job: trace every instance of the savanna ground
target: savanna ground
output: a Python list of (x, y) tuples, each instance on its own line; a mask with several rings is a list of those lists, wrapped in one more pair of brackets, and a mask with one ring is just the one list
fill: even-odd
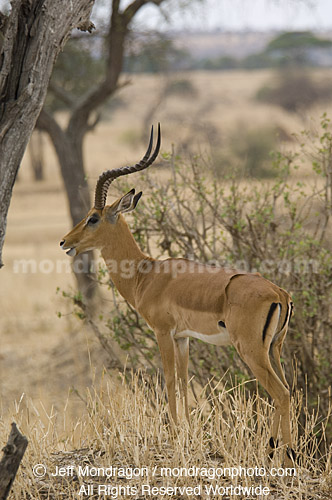
[[(125, 488), (108, 490), (108, 498), (221, 498), (332, 499), (331, 449), (322, 467), (314, 458), (315, 450), (307, 446), (320, 413), (307, 416), (305, 433), (299, 446), (306, 449), (308, 463), (299, 463), (296, 476), (268, 476), (268, 471), (283, 464), (280, 452), (271, 463), (265, 459), (265, 448), (268, 441), (271, 407), (265, 398), (244, 395), (244, 384), (223, 390), (223, 381), (212, 382), (221, 392), (215, 391), (215, 408), (212, 412), (206, 404), (203, 392), (198, 404), (193, 404), (191, 432), (182, 419), (178, 434), (172, 437), (168, 432), (165, 399), (157, 379), (150, 385), (139, 384), (134, 374), (130, 384), (125, 384), (120, 371), (107, 374), (108, 359), (92, 332), (71, 314), (71, 306), (56, 289), (67, 290), (75, 286), (70, 270), (70, 259), (60, 251), (59, 242), (70, 226), (66, 202), (56, 160), (50, 145), (46, 143), (45, 181), (34, 183), (27, 154), (12, 198), (4, 256), (5, 267), (1, 270), (0, 365), (0, 445), (5, 444), (13, 419), (30, 442), (11, 495), (12, 499), (77, 498), (81, 487), (81, 498), (98, 498), (98, 483)], [(171, 96), (159, 106), (152, 120), (162, 122), (163, 151), (185, 144), (184, 150), (208, 155), (219, 141), (221, 146), (236, 131), (239, 142), (243, 132), (249, 128), (263, 129), (274, 125), (285, 138), (316, 122), (324, 111), (331, 115), (331, 104), (297, 116), (252, 99), (258, 89), (273, 78), (270, 71), (255, 72), (193, 73), (183, 77), (190, 80), (195, 92)], [(162, 81), (159, 77), (134, 76), (132, 84), (121, 90), (119, 107), (104, 112), (107, 117), (87, 139), (85, 147), (86, 163), (92, 191), (97, 177), (103, 170), (138, 161), (144, 149), (141, 136), (151, 123), (146, 123), (148, 112), (158, 100)], [(87, 465), (102, 467), (127, 467), (127, 477), (81, 477), (76, 468)], [(196, 487), (195, 491), (154, 492), (140, 489), (142, 485)], [(219, 467), (240, 467), (247, 469), (242, 475), (211, 477), (220, 472)], [(260, 487), (250, 493), (222, 490), (216, 493), (209, 490), (210, 485), (224, 487)], [(293, 399), (293, 424), (305, 406), (305, 400), (299, 394)], [(210, 475), (193, 471), (188, 477), (178, 477), (177, 466), (189, 471), (193, 467), (209, 467)], [(47, 469), (45, 477), (34, 476), (32, 466), (43, 463)], [(65, 468), (64, 476), (51, 477), (57, 466)], [(128, 475), (136, 468), (143, 468), (141, 475), (130, 479)], [(161, 466), (174, 469), (170, 477), (163, 476)], [(102, 308), (107, 308), (111, 297), (103, 293)], [(247, 468), (263, 468), (260, 473), (248, 476)], [(329, 71), (316, 73), (317, 79), (331, 77)], [(26, 269), (22, 268), (21, 259), (31, 262)], [(100, 497), (107, 491), (100, 489)], [(133, 185), (140, 181), (135, 177)]]

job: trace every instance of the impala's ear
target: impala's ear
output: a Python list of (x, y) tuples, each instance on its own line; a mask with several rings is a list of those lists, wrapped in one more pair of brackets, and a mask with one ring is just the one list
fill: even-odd
[(135, 189), (133, 189), (130, 191), (114, 203), (114, 204), (107, 208), (107, 219), (112, 223), (116, 222), (117, 217), (119, 213), (126, 213), (131, 211), (135, 209), (137, 204), (139, 200), (142, 195), (142, 192), (140, 192), (135, 195)]
[(142, 195), (142, 191), (141, 191), (135, 195), (133, 201), (132, 207), (131, 210), (134, 210), (136, 207)]

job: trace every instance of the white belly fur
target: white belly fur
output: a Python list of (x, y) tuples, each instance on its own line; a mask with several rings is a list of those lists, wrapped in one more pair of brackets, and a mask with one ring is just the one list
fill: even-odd
[(190, 337), (198, 339), (203, 341), (207, 343), (219, 346), (225, 346), (231, 344), (229, 333), (226, 328), (222, 328), (222, 331), (212, 335), (204, 334), (190, 330), (184, 330), (180, 332), (172, 332), (175, 339), (185, 338)]

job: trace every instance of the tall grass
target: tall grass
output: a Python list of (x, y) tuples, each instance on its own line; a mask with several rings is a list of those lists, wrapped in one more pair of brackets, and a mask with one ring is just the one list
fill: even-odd
[[(256, 393), (249, 393), (244, 382), (229, 388), (223, 381), (209, 381), (209, 395), (213, 404), (209, 405), (205, 399), (206, 387), (199, 396), (199, 403), (192, 407), (190, 428), (182, 414), (177, 430), (169, 424), (165, 394), (157, 377), (143, 377), (138, 373), (132, 375), (128, 383), (124, 377), (116, 383), (106, 374), (100, 384), (84, 394), (85, 411), (79, 418), (68, 423), (66, 409), (61, 413), (42, 413), (32, 402), (24, 398), (18, 402), (10, 415), (0, 421), (1, 445), (5, 445), (5, 436), (9, 434), (12, 418), (30, 441), (11, 494), (11, 499), (28, 499), (127, 498), (221, 498), (226, 491), (225, 498), (257, 498), (258, 487), (269, 493), (268, 498), (288, 499), (331, 498), (332, 478), (331, 472), (332, 454), (326, 445), (325, 436), (327, 426), (331, 424), (330, 412), (323, 421), (318, 418), (319, 411), (309, 413), (303, 393), (297, 392), (292, 397), (292, 420), (294, 436), (298, 440), (299, 462), (294, 470), (282, 469), (282, 448), (278, 449), (272, 461), (266, 457), (266, 447), (270, 433), (272, 406)], [(305, 426), (299, 438), (297, 431), (300, 411), (305, 414)], [(255, 488), (253, 495), (237, 495), (241, 488)], [(45, 475), (38, 477), (42, 469), (33, 470), (38, 463), (45, 466)], [(170, 487), (171, 495), (164, 495), (161, 487)], [(220, 488), (216, 495), (210, 491), (209, 487)], [(84, 475), (89, 469), (90, 475)]]

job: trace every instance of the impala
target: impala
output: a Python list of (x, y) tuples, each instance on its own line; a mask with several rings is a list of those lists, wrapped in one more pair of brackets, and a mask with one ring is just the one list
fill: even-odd
[[(189, 340), (190, 336), (218, 346), (234, 345), (238, 353), (275, 402), (275, 413), (268, 450), (271, 457), (277, 445), (277, 438), (280, 422), (283, 441), (286, 451), (285, 462), (287, 466), (293, 464), (295, 454), (293, 450), (290, 426), (290, 393), (280, 361), (281, 350), (292, 312), (292, 302), (288, 293), (260, 275), (232, 269), (219, 268), (184, 259), (155, 260), (144, 254), (137, 245), (122, 214), (135, 210), (142, 193), (133, 189), (110, 205), (105, 204), (110, 183), (116, 178), (146, 169), (153, 163), (159, 152), (161, 139), (159, 126), (156, 146), (152, 154), (153, 136), (153, 126), (148, 149), (142, 160), (135, 165), (105, 171), (97, 181), (94, 206), (83, 220), (64, 237), (60, 245), (71, 256), (93, 249), (100, 249), (112, 280), (122, 296), (136, 309), (155, 333), (161, 354), (170, 411), (173, 421), (177, 425), (177, 414), (175, 388), (175, 364), (186, 416), (189, 422), (188, 397), (187, 390), (188, 378)], [(123, 272), (124, 263), (131, 263), (130, 272)]]

